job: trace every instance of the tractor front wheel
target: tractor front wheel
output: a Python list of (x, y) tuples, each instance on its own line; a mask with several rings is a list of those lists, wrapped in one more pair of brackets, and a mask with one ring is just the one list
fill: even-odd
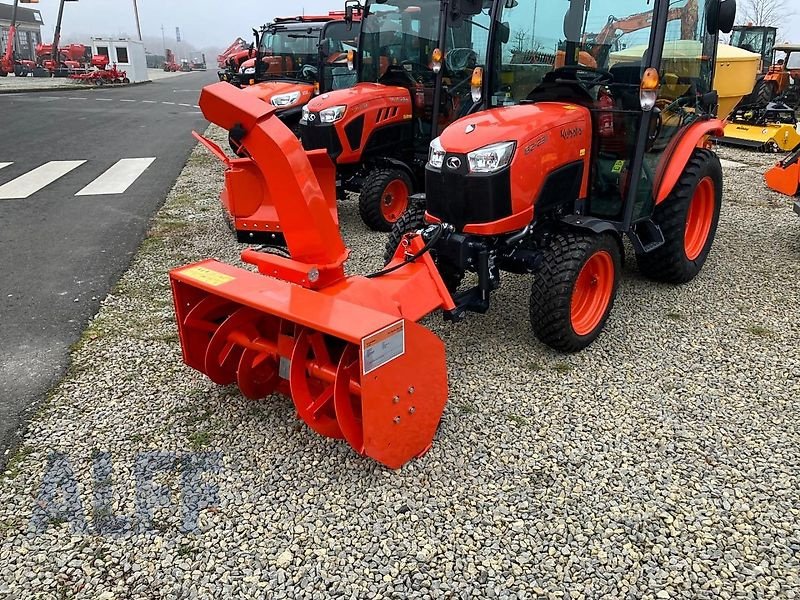
[[(425, 212), (424, 204), (411, 204), (405, 213), (393, 225), (385, 246), (384, 261), (385, 266), (391, 261), (404, 236), (409, 233), (422, 229), (427, 225), (424, 218)], [(451, 264), (440, 261), (434, 251), (430, 251), (442, 279), (451, 294), (457, 291), (465, 275), (464, 271)]]
[(713, 244), (719, 219), (722, 200), (722, 169), (718, 156), (709, 150), (696, 150), (670, 196), (655, 209), (653, 221), (661, 228), (665, 241), (662, 246), (651, 252), (636, 256), (640, 271), (646, 276), (655, 280), (675, 284), (685, 283), (693, 279), (703, 267)]
[(568, 231), (553, 234), (544, 253), (544, 261), (533, 282), (530, 300), (530, 319), (534, 334), (541, 341), (556, 350), (563, 352), (577, 352), (587, 347), (598, 337), (604, 327), (614, 304), (622, 261), (620, 243), (611, 235), (572, 232)]
[(361, 192), (359, 200), (359, 212), (364, 223), (372, 230), (388, 232), (392, 230), (392, 225), (399, 221), (409, 206), (410, 197), (413, 192), (413, 184), (407, 173), (400, 169), (392, 168), (379, 168), (370, 171), (366, 177)]

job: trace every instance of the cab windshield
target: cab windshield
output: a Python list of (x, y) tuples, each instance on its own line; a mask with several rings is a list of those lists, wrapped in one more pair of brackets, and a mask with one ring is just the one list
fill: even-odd
[(321, 28), (306, 26), (287, 27), (283, 26), (270, 26), (264, 31), (259, 48), (266, 76), (278, 79), (313, 80), (316, 76)]
[(430, 63), (433, 50), (439, 47), (440, 0), (388, 0), (384, 2), (368, 2), (362, 24), (361, 75), (360, 79), (365, 82), (378, 82), (390, 67), (402, 68), (413, 76), (431, 73)]

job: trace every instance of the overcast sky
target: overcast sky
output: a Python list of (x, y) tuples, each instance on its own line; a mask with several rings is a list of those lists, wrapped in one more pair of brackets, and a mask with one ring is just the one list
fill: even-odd
[[(176, 27), (180, 27), (183, 38), (197, 46), (228, 46), (238, 35), (250, 40), (252, 28), (271, 20), (277, 16), (293, 16), (298, 13), (326, 13), (330, 10), (343, 10), (345, 0), (304, 0), (300, 1), (250, 0), (138, 0), (143, 35), (160, 37), (163, 24), (168, 39), (174, 39)], [(75, 2), (66, 2), (62, 26), (62, 35), (105, 33), (115, 35), (127, 33), (135, 37), (136, 29), (133, 6), (133, 0), (79, 0)], [(42, 13), (45, 24), (43, 31), (45, 39), (51, 40), (58, 13), (58, 0), (40, 0), (37, 7)], [(12, 0), (1, 0), (8, 3)]]
[[(331, 10), (343, 10), (344, 0), (303, 0), (299, 2), (287, 0), (138, 0), (143, 35), (160, 37), (162, 24), (165, 29), (168, 41), (174, 38), (176, 26), (181, 28), (183, 38), (199, 47), (212, 46), (225, 47), (239, 35), (249, 40), (251, 28), (269, 21), (276, 16), (292, 16), (304, 10), (306, 14), (324, 14)], [(135, 34), (136, 30), (132, 0), (79, 0), (66, 3), (62, 31), (65, 37), (80, 34)], [(57, 16), (58, 0), (40, 0), (38, 7), (43, 13), (45, 38), (50, 40)], [(800, 11), (796, 12), (783, 31), (792, 33), (790, 41), (800, 43)]]

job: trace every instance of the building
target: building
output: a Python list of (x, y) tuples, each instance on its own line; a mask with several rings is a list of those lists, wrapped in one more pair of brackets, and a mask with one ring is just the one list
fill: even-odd
[[(35, 47), (42, 42), (41, 29), (43, 22), (41, 14), (39, 10), (19, 6), (17, 10), (16, 23), (17, 28), (14, 49), (19, 59), (28, 60), (35, 60)], [(0, 55), (4, 53), (7, 44), (13, 9), (12, 5), (0, 3), (0, 40), (2, 44), (0, 48)]]
[(116, 64), (119, 70), (125, 71), (131, 82), (141, 82), (149, 80), (147, 61), (143, 42), (126, 38), (113, 39), (109, 38), (91, 38), (92, 55), (107, 55), (111, 64)]

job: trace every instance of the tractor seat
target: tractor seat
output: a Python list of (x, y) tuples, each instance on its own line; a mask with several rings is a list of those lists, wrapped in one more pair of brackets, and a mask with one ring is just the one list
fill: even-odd
[(592, 96), (577, 80), (573, 81), (567, 79), (552, 77), (553, 73), (548, 73), (543, 80), (527, 97), (522, 104), (542, 102), (568, 102), (589, 108), (593, 108), (595, 104), (595, 100)]

